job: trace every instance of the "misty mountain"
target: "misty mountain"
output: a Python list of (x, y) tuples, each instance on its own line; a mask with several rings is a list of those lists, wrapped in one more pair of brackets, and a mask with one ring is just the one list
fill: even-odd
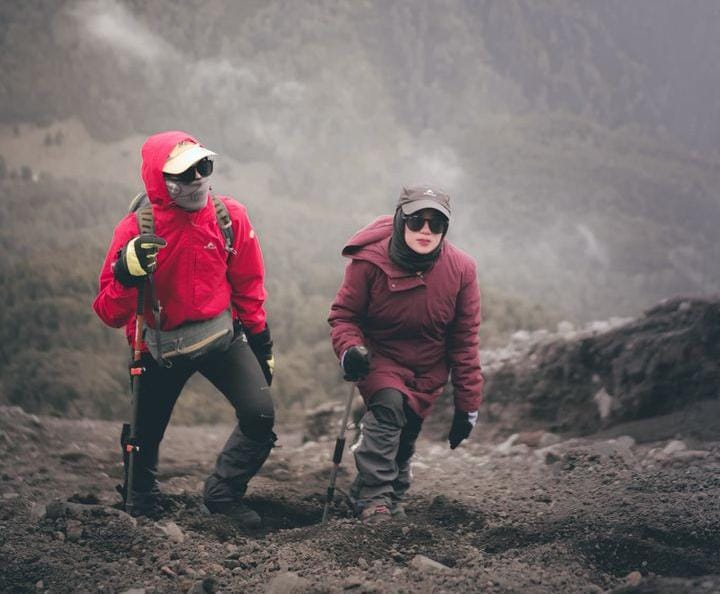
[[(2, 9), (3, 120), (45, 120), (80, 114), (94, 134), (122, 137), (132, 130), (152, 130), (178, 120), (193, 121), (201, 115), (215, 121), (201, 124), (221, 136), (214, 126), (229, 114), (241, 121), (254, 109), (258, 117), (309, 98), (323, 81), (338, 83), (324, 88), (327, 102), (340, 102), (345, 92), (352, 95), (358, 109), (364, 101), (375, 112), (388, 100), (393, 114), (412, 131), (451, 129), (468, 112), (492, 110), (515, 113), (567, 111), (613, 128), (634, 124), (665, 130), (689, 146), (716, 150), (720, 120), (716, 99), (720, 90), (720, 67), (714, 59), (720, 49), (720, 8), (714, 0), (693, 0), (681, 3), (664, 0), (585, 2), (566, 0), (538, 3), (527, 0), (464, 0), (375, 2), (187, 2), (183, 3), (100, 0), (63, 0), (50, 4), (37, 0), (30, 2), (5, 2)], [(244, 140), (263, 144), (262, 131), (255, 130)]]
[[(56, 3), (6, 3), (2, 9), (2, 120), (45, 124), (76, 116), (96, 139), (107, 142), (166, 128), (187, 128), (215, 150), (241, 163), (268, 163), (272, 185), (259, 197), (274, 223), (269, 235), (283, 247), (285, 232), (272, 233), (282, 219), (301, 217), (316, 205), (343, 239), (365, 219), (390, 210), (400, 185), (421, 180), (438, 183), (452, 192), (463, 215), (455, 239), (479, 259), (485, 280), (579, 319), (631, 313), (672, 292), (717, 290), (717, 255), (711, 231), (719, 217), (717, 158), (698, 152), (717, 136), (720, 74), (713, 60), (720, 20), (714, 2), (550, 2), (333, 2), (153, 3), (69, 0)], [(338, 241), (317, 251), (339, 250)]]

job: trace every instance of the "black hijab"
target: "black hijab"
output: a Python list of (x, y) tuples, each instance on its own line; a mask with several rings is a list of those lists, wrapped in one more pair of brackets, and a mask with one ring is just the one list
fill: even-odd
[(446, 227), (439, 244), (433, 251), (427, 254), (420, 254), (411, 249), (405, 242), (405, 223), (403, 217), (402, 209), (398, 207), (395, 213), (393, 223), (393, 233), (390, 241), (389, 250), (389, 255), (392, 262), (403, 269), (413, 273), (426, 272), (434, 263), (440, 255), (448, 228)]

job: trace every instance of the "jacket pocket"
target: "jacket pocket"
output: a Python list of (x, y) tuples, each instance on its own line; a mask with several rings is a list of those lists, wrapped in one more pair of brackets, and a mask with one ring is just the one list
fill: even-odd
[(227, 268), (224, 249), (215, 242), (204, 245), (195, 249), (193, 284), (193, 304), (197, 307), (201, 307), (224, 293), (223, 288), (226, 282), (226, 274)]

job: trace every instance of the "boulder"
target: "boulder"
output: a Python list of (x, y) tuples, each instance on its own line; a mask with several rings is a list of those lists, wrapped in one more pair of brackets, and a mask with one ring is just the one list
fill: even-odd
[(619, 423), (666, 414), (701, 400), (716, 399), (720, 377), (720, 297), (669, 299), (650, 309), (638, 319), (622, 323), (595, 324), (573, 334), (569, 340), (566, 335), (526, 341), (527, 348), (509, 358), (489, 359), (493, 364), (487, 367), (486, 400), (495, 406), (494, 414), (501, 417), (504, 410), (512, 411), (512, 415), (503, 417), (509, 433), (542, 429), (576, 435), (586, 435)]
[(410, 562), (410, 567), (418, 571), (424, 572), (427, 571), (438, 571), (443, 572), (452, 571), (450, 567), (438, 562), (423, 555), (417, 553)]
[(266, 594), (298, 594), (305, 592), (309, 589), (310, 583), (307, 579), (300, 577), (297, 573), (285, 571), (278, 574), (270, 581), (265, 590)]

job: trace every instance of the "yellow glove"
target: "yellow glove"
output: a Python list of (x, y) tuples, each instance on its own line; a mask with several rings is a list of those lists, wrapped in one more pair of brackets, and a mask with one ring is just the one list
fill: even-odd
[(136, 286), (144, 281), (144, 277), (155, 270), (157, 266), (157, 252), (168, 244), (165, 240), (153, 234), (142, 234), (131, 239), (121, 251), (118, 259), (113, 266), (113, 272), (116, 279), (125, 286), (130, 287)]
[(133, 276), (144, 276), (148, 273), (154, 272), (157, 266), (157, 256), (159, 249), (164, 248), (167, 244), (165, 240), (155, 235), (149, 234), (142, 234), (127, 243), (124, 253), (125, 264), (129, 273)]

